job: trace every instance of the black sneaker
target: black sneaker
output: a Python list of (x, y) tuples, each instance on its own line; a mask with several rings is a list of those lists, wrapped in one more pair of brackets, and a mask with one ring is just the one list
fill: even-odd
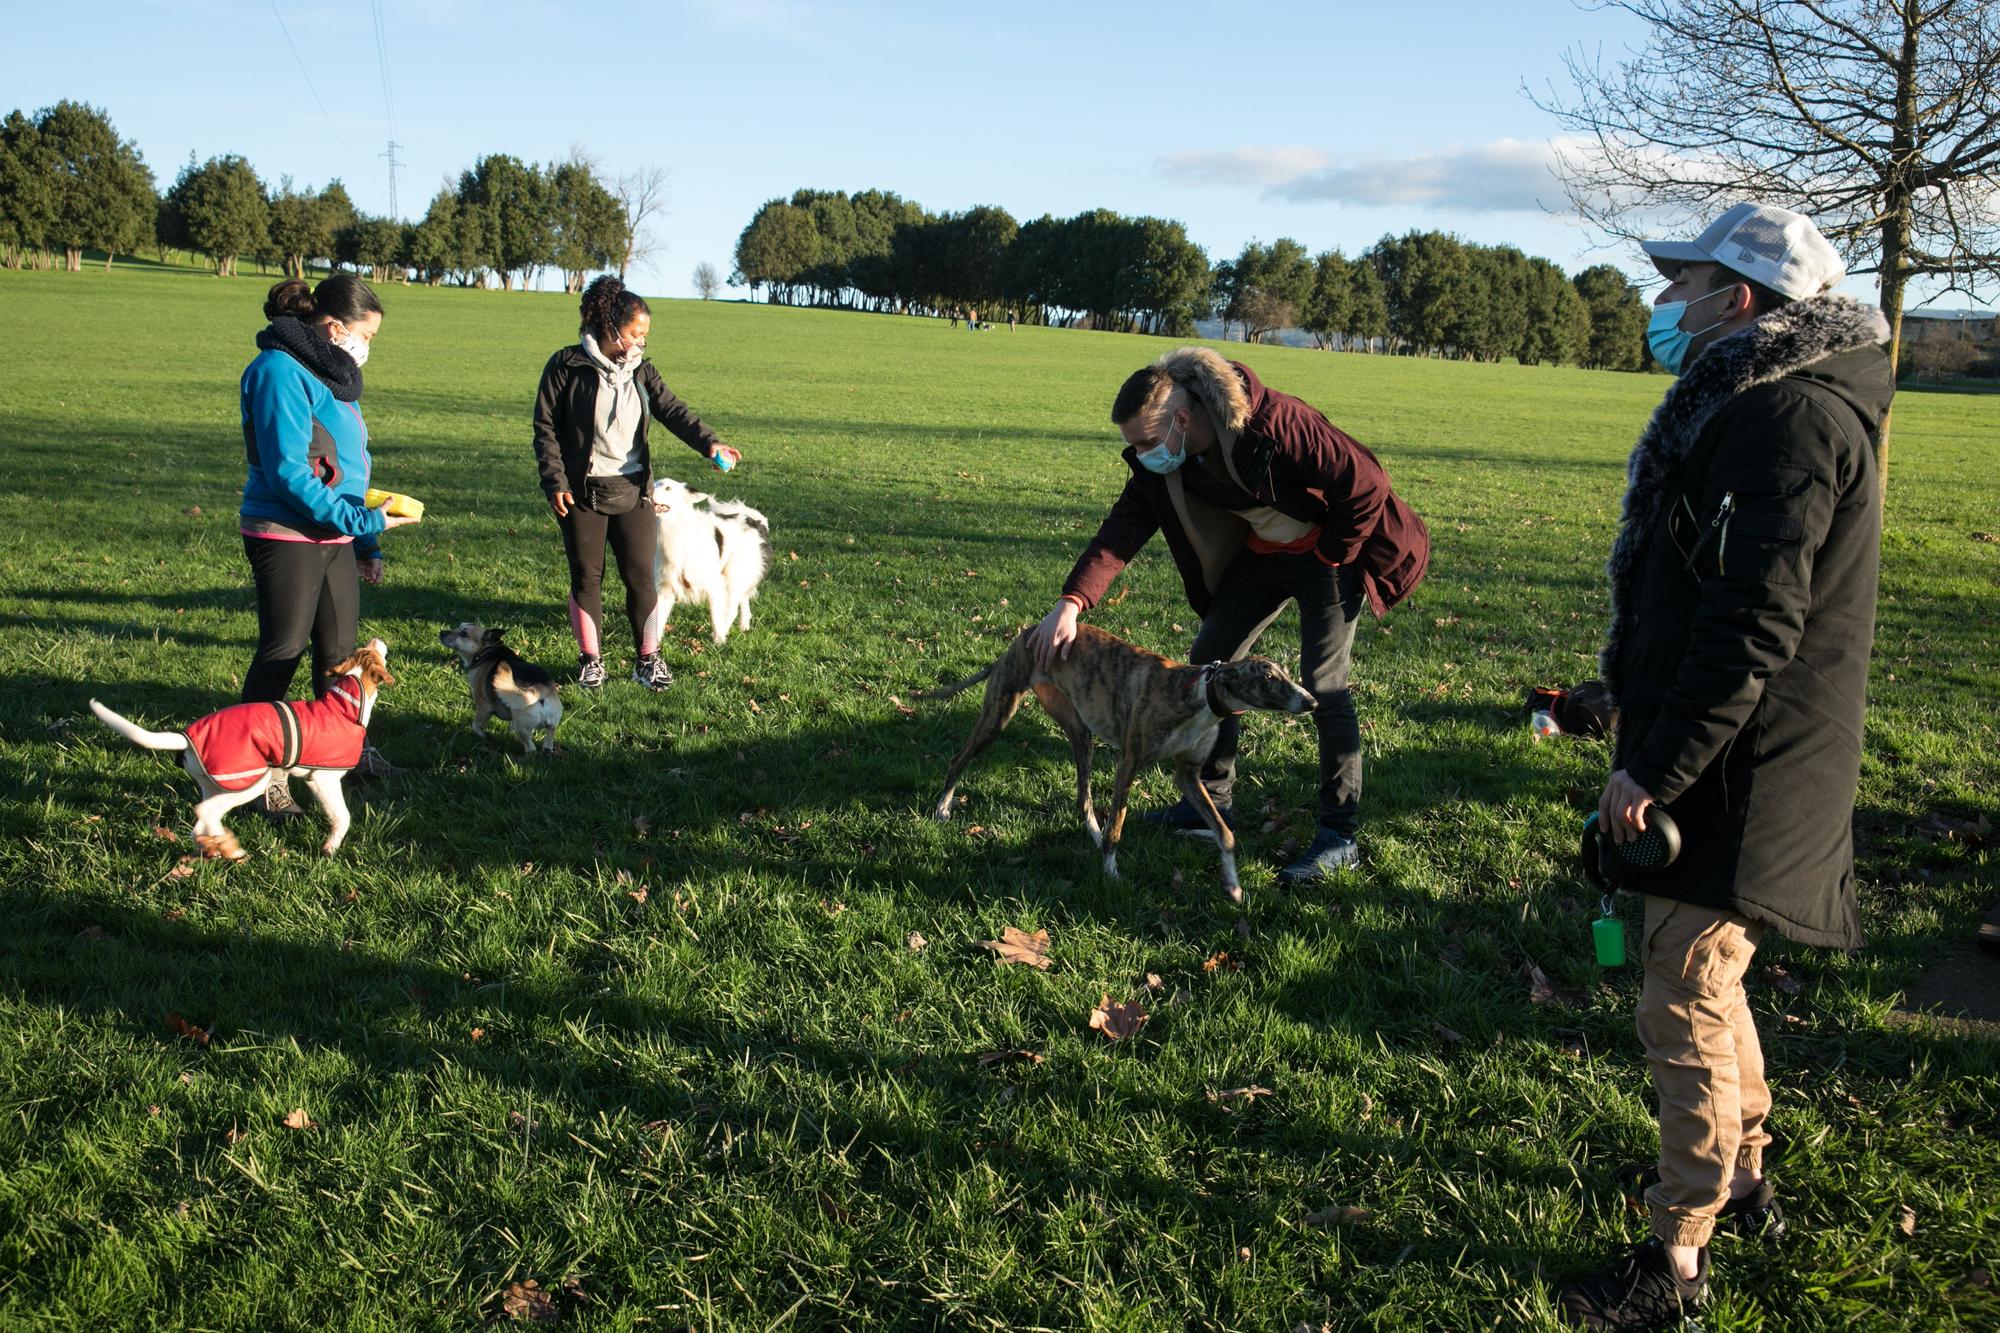
[(606, 683), (607, 673), (600, 656), (589, 654), (581, 654), (579, 658), (577, 681), (579, 687), (586, 690), (595, 690), (600, 688)]
[(280, 823), (303, 816), (305, 812), (296, 804), (290, 793), (288, 779), (282, 775), (274, 775), (255, 806), (256, 812), (272, 823)]
[[(1143, 812), (1139, 817), (1143, 823), (1172, 833), (1213, 839), (1213, 835), (1203, 817), (1185, 797), (1166, 809)], [(1233, 829), (1233, 810), (1230, 806), (1218, 805), (1218, 812), (1225, 826)]]
[(663, 691), (673, 684), (673, 677), (660, 655), (656, 653), (639, 656), (635, 664), (632, 675), (636, 682), (648, 689), (657, 692)]
[(1300, 856), (1280, 871), (1278, 877), (1280, 884), (1296, 886), (1326, 881), (1359, 863), (1360, 852), (1354, 839), (1329, 827), (1320, 826), (1312, 843)]
[[(1776, 1199), (1773, 1181), (1765, 1176), (1751, 1193), (1728, 1201), (1717, 1215), (1717, 1226), (1743, 1239), (1775, 1242), (1785, 1236), (1788, 1225), (1782, 1210)], [(1629, 1163), (1617, 1170), (1615, 1177), (1622, 1191), (1635, 1206), (1644, 1207), (1644, 1193), (1660, 1180), (1657, 1164)]]
[(1559, 1318), (1570, 1327), (1612, 1330), (1653, 1330), (1671, 1328), (1686, 1316), (1698, 1312), (1705, 1292), (1709, 1264), (1707, 1248), (1699, 1250), (1697, 1277), (1684, 1281), (1674, 1269), (1663, 1242), (1655, 1238), (1631, 1247), (1625, 1257), (1600, 1272), (1564, 1285), (1558, 1293)]

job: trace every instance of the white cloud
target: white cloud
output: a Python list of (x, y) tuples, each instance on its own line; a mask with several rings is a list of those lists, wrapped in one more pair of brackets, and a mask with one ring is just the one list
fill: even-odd
[(1155, 169), (1166, 178), (1197, 186), (1261, 186), (1266, 198), (1295, 202), (1329, 202), (1369, 206), (1415, 207), (1474, 212), (1567, 212), (1566, 200), (1554, 169), (1558, 142), (1503, 138), (1486, 143), (1400, 157), (1375, 156), (1343, 158), (1324, 150), (1301, 146), (1245, 147), (1222, 151), (1175, 153), (1157, 160)]

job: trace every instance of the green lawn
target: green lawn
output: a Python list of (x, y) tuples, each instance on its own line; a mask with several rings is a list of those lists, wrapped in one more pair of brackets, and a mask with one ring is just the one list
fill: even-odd
[[(88, 696), (161, 726), (233, 701), (255, 628), (234, 512), (243, 468), (236, 393), (266, 282), (127, 269), (0, 275), (0, 891), (0, 1326), (35, 1329), (475, 1328), (500, 1317), (509, 1284), (535, 1279), (574, 1328), (1545, 1328), (1545, 1285), (1640, 1233), (1609, 1173), (1655, 1147), (1644, 1063), (1630, 1022), (1638, 975), (1594, 966), (1573, 835), (1607, 765), (1600, 743), (1534, 742), (1517, 707), (1525, 686), (1593, 675), (1624, 455), (1666, 382), (1652, 377), (1236, 348), (1377, 450), (1436, 538), (1431, 581), (1356, 648), (1369, 766), (1365, 870), (1332, 892), (1280, 891), (1272, 867), (1311, 822), (1309, 724), (1259, 716), (1245, 737), (1245, 911), (1220, 898), (1212, 849), (1131, 830), (1118, 883), (1105, 882), (1072, 813), (1068, 747), (1032, 706), (969, 776), (956, 825), (923, 818), (977, 699), (906, 712), (895, 701), (978, 667), (1043, 610), (1123, 479), (1106, 408), (1119, 378), (1167, 345), (1137, 338), (675, 301), (656, 305), (652, 348), (670, 383), (746, 457), (726, 479), (666, 442), (666, 468), (768, 512), (778, 557), (750, 632), (717, 649), (685, 609), (666, 648), (680, 683), (658, 698), (629, 683), (623, 621), (606, 626), (614, 685), (568, 698), (562, 755), (524, 763), (503, 730), (475, 738), (465, 688), (434, 639), (443, 624), (482, 619), (567, 679), (564, 560), (529, 459), (528, 409), (542, 362), (574, 329), (570, 297), (391, 288), (365, 400), (381, 483), (427, 501), (426, 523), (388, 536), (389, 583), (364, 592), (364, 626), (393, 647), (374, 738), (409, 774), (363, 792), (347, 848), (326, 862), (319, 814), (278, 833), (242, 815), (246, 865), (186, 865), (191, 783), (91, 720)], [(1936, 394), (1901, 401), (1861, 823), (1866, 951), (1764, 950), (1803, 986), (1754, 988), (1777, 1097), (1775, 1172), (1796, 1234), (1775, 1253), (1719, 1242), (1710, 1329), (1996, 1328), (2000, 1301), (1973, 1273), (2000, 1260), (2000, 1046), (1891, 1013), (1925, 966), (1967, 934), (1996, 887), (1993, 852), (1922, 821), (2000, 818), (1994, 724), (2000, 649), (2000, 527), (2000, 398)], [(1143, 557), (1096, 622), (1151, 647), (1184, 652), (1195, 625), (1164, 552)], [(1050, 931), (1052, 968), (1004, 967), (974, 945), (1010, 925)], [(1138, 1038), (1111, 1045), (1087, 1026), (1103, 994), (1152, 1011)], [(1531, 965), (1572, 1002), (1531, 1004)], [(170, 1011), (213, 1032), (205, 1048), (173, 1034)], [(1020, 1048), (1043, 1058), (981, 1065), (979, 1054)], [(1296, 660), (1289, 621), (1265, 650)]]

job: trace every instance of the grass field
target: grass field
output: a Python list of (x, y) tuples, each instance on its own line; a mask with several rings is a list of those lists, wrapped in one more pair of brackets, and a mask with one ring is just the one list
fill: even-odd
[[(1536, 1328), (1550, 1325), (1546, 1286), (1640, 1233), (1609, 1173), (1654, 1149), (1650, 1092), (1631, 1020), (1637, 971), (1594, 966), (1574, 831), (1607, 765), (1601, 744), (1533, 741), (1517, 708), (1525, 686), (1592, 675), (1623, 459), (1664, 379), (1236, 348), (1377, 450), (1437, 541), (1430, 582), (1356, 647), (1369, 770), (1364, 870), (1329, 892), (1280, 891), (1271, 870), (1311, 821), (1312, 735), (1301, 720), (1254, 719), (1241, 791), (1247, 908), (1222, 901), (1209, 848), (1130, 831), (1119, 883), (1103, 881), (1072, 812), (1067, 746), (1033, 707), (969, 775), (956, 825), (921, 817), (977, 703), (899, 709), (912, 691), (972, 671), (1043, 610), (1123, 479), (1105, 409), (1118, 379), (1165, 346), (1138, 338), (683, 302), (656, 305), (652, 352), (672, 385), (746, 457), (725, 479), (666, 441), (665, 468), (766, 510), (778, 553), (751, 632), (717, 649), (685, 609), (665, 649), (680, 683), (658, 698), (623, 680), (631, 645), (618, 616), (606, 626), (614, 685), (568, 698), (562, 755), (524, 763), (504, 734), (472, 736), (465, 687), (434, 641), (440, 625), (478, 618), (568, 676), (563, 555), (533, 477), (526, 416), (541, 364), (575, 327), (568, 297), (391, 288), (365, 400), (381, 483), (427, 500), (427, 521), (388, 536), (389, 583), (363, 592), (364, 625), (395, 653), (373, 736), (407, 776), (366, 788), (346, 850), (324, 861), (319, 815), (279, 832), (239, 817), (249, 863), (187, 866), (190, 783), (88, 718), (88, 696), (163, 726), (234, 700), (255, 627), (234, 512), (242, 473), (236, 395), (265, 284), (127, 270), (0, 276), (0, 903), (0, 1325), (10, 1329), (474, 1328), (504, 1317), (508, 1287), (534, 1279), (574, 1328)], [(1754, 988), (1776, 1092), (1777, 1175), (1796, 1234), (1776, 1252), (1719, 1241), (1710, 1330), (1993, 1328), (2000, 1302), (1978, 1276), (2000, 1259), (2000, 1046), (1892, 1011), (1925, 966), (1970, 931), (1995, 888), (1994, 852), (1925, 821), (1999, 819), (2000, 544), (2000, 397), (1909, 395), (1900, 404), (1860, 833), (1868, 948), (1853, 957), (1768, 944), (1797, 986)], [(1195, 626), (1163, 551), (1141, 558), (1097, 623), (1164, 652), (1184, 652)], [(974, 945), (1010, 925), (1050, 932), (1052, 968), (1004, 967)], [(1112, 1045), (1086, 1025), (1101, 995), (1151, 1010), (1138, 1037)], [(204, 1047), (169, 1030), (170, 1011), (213, 1033)], [(1566, 1002), (1530, 1003), (1533, 965)], [(1265, 651), (1295, 660), (1289, 620)]]

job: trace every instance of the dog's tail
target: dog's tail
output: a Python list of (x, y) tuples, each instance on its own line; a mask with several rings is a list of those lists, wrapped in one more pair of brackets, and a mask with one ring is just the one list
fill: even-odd
[(188, 747), (188, 740), (183, 734), (151, 731), (135, 724), (93, 698), (88, 705), (99, 719), (135, 744), (147, 749), (163, 751), (185, 751)]
[(999, 659), (989, 664), (973, 675), (955, 683), (928, 691), (913, 694), (912, 699), (922, 701), (932, 701), (945, 699), (956, 695), (985, 680), (992, 675), (1000, 664)]

